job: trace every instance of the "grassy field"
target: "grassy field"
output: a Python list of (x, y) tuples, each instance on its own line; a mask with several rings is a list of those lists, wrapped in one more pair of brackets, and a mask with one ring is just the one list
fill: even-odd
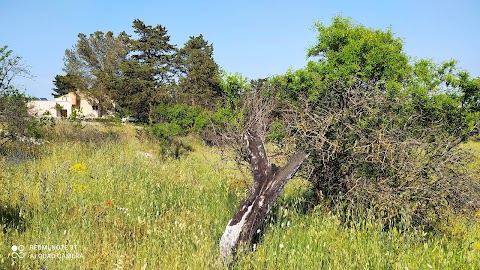
[[(240, 201), (248, 192), (247, 185), (233, 163), (216, 149), (205, 146), (197, 139), (186, 137), (185, 141), (193, 150), (176, 160), (163, 157), (158, 142), (136, 139), (133, 126), (110, 127), (109, 134), (119, 134), (96, 142), (60, 140), (29, 150), (29, 157), (13, 155), (0, 159), (0, 212), (3, 227), (0, 231), (0, 269), (224, 269), (218, 259), (220, 238), (228, 221), (234, 213)], [(255, 247), (255, 252), (246, 253), (231, 269), (480, 269), (480, 214), (473, 220), (458, 220), (452, 223), (449, 235), (435, 235), (414, 231), (384, 230), (381, 225), (370, 220), (348, 226), (342, 224), (338, 218), (320, 206), (304, 212), (309, 194), (308, 182), (297, 178), (287, 184), (269, 218), (264, 237)], [(477, 166), (480, 159), (480, 141), (465, 145), (478, 153)]]

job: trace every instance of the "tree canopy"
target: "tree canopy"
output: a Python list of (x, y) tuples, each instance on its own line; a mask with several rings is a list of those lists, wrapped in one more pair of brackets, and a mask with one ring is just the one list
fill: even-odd
[(312, 61), (303, 69), (288, 72), (272, 79), (274, 86), (273, 94), (282, 105), (277, 113), (281, 118), (287, 134), (294, 139), (296, 147), (309, 153), (309, 177), (319, 200), (327, 199), (342, 211), (351, 216), (357, 215), (366, 209), (374, 210), (377, 216), (389, 224), (417, 225), (434, 227), (446, 212), (456, 209), (474, 209), (480, 206), (469, 203), (479, 199), (478, 188), (480, 184), (464, 168), (465, 153), (456, 147), (462, 142), (479, 133), (480, 117), (478, 110), (478, 79), (471, 79), (466, 71), (457, 71), (455, 60), (436, 65), (432, 60), (421, 60), (411, 63), (402, 48), (402, 40), (395, 37), (390, 29), (386, 31), (370, 29), (353, 23), (349, 18), (335, 17), (329, 26), (317, 23), (318, 35), (317, 42), (308, 50), (308, 56), (319, 57), (318, 61)]
[(350, 82), (354, 81), (358, 78), (365, 81), (372, 81), (378, 86), (384, 87), (389, 83), (401, 83), (408, 79), (410, 72), (409, 60), (407, 56), (403, 51), (403, 41), (399, 38), (395, 38), (390, 28), (386, 31), (369, 29), (361, 25), (355, 25), (350, 18), (346, 18), (338, 16), (333, 18), (331, 25), (327, 27), (318, 21), (315, 25), (318, 31), (317, 41), (308, 51), (307, 56), (312, 57), (319, 57), (319, 68), (318, 72), (328, 79), (337, 80), (341, 79)]
[(122, 75), (117, 81), (117, 86), (115, 92), (115, 99), (121, 107), (129, 112), (147, 120), (152, 124), (152, 117), (155, 107), (169, 99), (175, 75), (177, 71), (177, 66), (174, 60), (176, 56), (176, 46), (170, 43), (170, 38), (165, 27), (158, 25), (154, 27), (145, 25), (141, 20), (135, 20), (133, 23), (134, 32), (138, 35), (138, 39), (135, 39), (130, 36), (126, 39), (129, 50), (129, 54), (123, 62), (121, 67)]
[(219, 68), (213, 58), (213, 45), (204, 40), (203, 35), (192, 36), (179, 51), (179, 55), (181, 59), (184, 75), (179, 80), (179, 89), (183, 97), (182, 99), (193, 106), (197, 105), (201, 105), (207, 108), (213, 108), (215, 104), (215, 100), (222, 95), (221, 94)]
[(77, 91), (77, 85), (78, 85), (82, 84), (79, 82), (82, 78), (77, 75), (67, 74), (65, 75), (56, 75), (53, 82), (55, 86), (56, 87), (52, 90), (56, 93), (53, 93), (54, 97), (58, 97), (69, 93)]
[(68, 75), (57, 75), (54, 82), (56, 86), (55, 91), (60, 95), (72, 90), (80, 91), (94, 104), (98, 105), (100, 110), (100, 116), (107, 110), (113, 108), (113, 102), (111, 92), (114, 86), (113, 81), (120, 76), (120, 65), (128, 53), (128, 49), (125, 40), (125, 36), (121, 34), (115, 37), (113, 32), (102, 33), (100, 30), (88, 36), (82, 33), (79, 34), (77, 44), (71, 49), (66, 50), (64, 59), (65, 65), (63, 69)]

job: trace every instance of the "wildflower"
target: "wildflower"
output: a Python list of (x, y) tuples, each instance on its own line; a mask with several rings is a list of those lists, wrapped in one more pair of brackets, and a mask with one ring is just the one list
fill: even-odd
[(129, 208), (117, 207), (118, 210), (122, 212), (128, 216), (129, 216), (128, 209)]
[(279, 248), (282, 249), (284, 247), (283, 243), (280, 243)]
[(87, 166), (85, 164), (79, 163), (77, 163), (75, 164), (69, 168), (69, 172), (70, 171), (74, 173), (80, 174), (86, 171), (87, 170)]
[(480, 241), (477, 241), (473, 243), (473, 246), (475, 250), (480, 251)]
[(111, 201), (107, 201), (107, 205), (110, 206), (111, 205)]

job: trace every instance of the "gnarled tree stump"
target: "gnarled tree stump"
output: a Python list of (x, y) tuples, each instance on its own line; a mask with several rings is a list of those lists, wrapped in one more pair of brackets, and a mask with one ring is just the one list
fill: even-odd
[(269, 162), (262, 140), (253, 131), (248, 131), (246, 137), (249, 152), (248, 157), (254, 178), (254, 182), (250, 196), (241, 203), (236, 213), (229, 222), (223, 235), (220, 241), (220, 252), (224, 263), (229, 263), (234, 259), (237, 249), (240, 244), (245, 244), (250, 245), (255, 234), (260, 228), (273, 205), (276, 199), (287, 182), (296, 172), (308, 155), (304, 153), (297, 153), (291, 157), (289, 161), (284, 167), (280, 168)]

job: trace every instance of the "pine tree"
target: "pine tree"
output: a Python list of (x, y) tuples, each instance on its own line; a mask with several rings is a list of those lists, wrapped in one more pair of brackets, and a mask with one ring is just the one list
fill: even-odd
[(208, 109), (212, 109), (214, 107), (216, 99), (221, 95), (219, 68), (213, 57), (213, 45), (204, 40), (203, 35), (200, 35), (196, 37), (193, 36), (188, 40), (180, 51), (180, 57), (183, 69), (184, 77), (179, 78), (180, 93), (179, 93), (181, 100), (193, 106), (198, 105), (202, 106)]
[(176, 49), (175, 45), (170, 44), (170, 38), (165, 27), (158, 25), (154, 27), (145, 25), (143, 22), (137, 19), (133, 23), (134, 32), (138, 35), (138, 39), (127, 38), (127, 42), (130, 50), (130, 56), (122, 63), (122, 76), (118, 82), (115, 99), (122, 108), (129, 113), (134, 114), (151, 123), (154, 110), (158, 105), (169, 99), (171, 88), (177, 68), (174, 60), (176, 56)]

